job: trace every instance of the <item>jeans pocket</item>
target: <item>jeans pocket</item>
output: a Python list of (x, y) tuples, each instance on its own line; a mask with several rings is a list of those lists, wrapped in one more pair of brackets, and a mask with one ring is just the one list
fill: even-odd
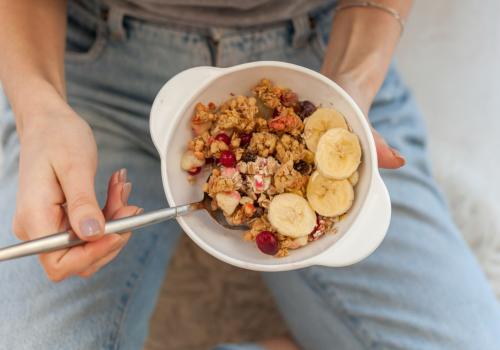
[(107, 43), (107, 35), (105, 23), (101, 21), (97, 15), (75, 5), (68, 8), (68, 17), (66, 39), (65, 63), (90, 63), (96, 60), (101, 54)]

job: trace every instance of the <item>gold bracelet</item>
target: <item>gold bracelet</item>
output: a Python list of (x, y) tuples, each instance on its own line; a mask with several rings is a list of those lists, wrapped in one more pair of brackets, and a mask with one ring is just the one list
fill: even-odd
[(382, 4), (371, 1), (357, 1), (338, 5), (334, 10), (334, 14), (342, 10), (355, 7), (359, 7), (374, 8), (385, 12), (391, 15), (399, 22), (401, 29), (401, 35), (403, 34), (405, 27), (405, 22), (399, 13), (399, 12), (392, 8)]

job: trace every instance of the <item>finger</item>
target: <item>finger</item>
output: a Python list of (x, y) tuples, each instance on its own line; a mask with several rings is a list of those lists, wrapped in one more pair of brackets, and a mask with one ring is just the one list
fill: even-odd
[(23, 155), (20, 156), (19, 169), (19, 179), (18, 190), (16, 198), (16, 210), (12, 227), (15, 233), (19, 238), (24, 240), (37, 238), (49, 234), (57, 232), (61, 226), (61, 221), (64, 216), (64, 211), (60, 205), (64, 201), (64, 196), (51, 167), (43, 161)]
[(81, 277), (88, 278), (92, 276), (101, 269), (113, 260), (119, 254), (126, 244), (130, 238), (131, 232), (120, 234), (124, 240), (123, 245), (112, 251), (107, 255), (97, 261), (92, 265), (86, 269), (82, 272), (77, 274)]
[(88, 242), (84, 244), (67, 249), (62, 255), (51, 253), (40, 255), (40, 260), (46, 271), (48, 278), (54, 282), (58, 282), (70, 276), (80, 273), (96, 262), (102, 257), (107, 255), (123, 246), (125, 242), (124, 238), (117, 234), (109, 234), (96, 241)]
[[(83, 245), (70, 248), (63, 251), (59, 251), (47, 254), (40, 255), (40, 259), (46, 270), (49, 279), (56, 282), (60, 281), (70, 276), (79, 274), (85, 271), (97, 263), (101, 259), (108, 256), (114, 252), (121, 249), (127, 242), (130, 236), (129, 232), (122, 234), (109, 234), (96, 241), (88, 242)], [(122, 207), (114, 218), (119, 218), (133, 215), (142, 212), (142, 209), (134, 206)], [(97, 265), (98, 269), (108, 263), (112, 258)]]
[(83, 278), (89, 278), (91, 277), (106, 265), (110, 262), (120, 253), (122, 249), (125, 244), (124, 245), (119, 247), (115, 250), (109, 253), (106, 257), (102, 258), (97, 262), (82, 272), (78, 273), (77, 275)]
[(377, 151), (378, 164), (380, 168), (396, 169), (402, 167), (406, 162), (405, 158), (396, 150), (390, 147), (383, 138), (377, 131), (372, 128), (374, 138)]
[(14, 217), (14, 219), (12, 223), (12, 231), (14, 232), (18, 239), (22, 240), (24, 241), (29, 239), (29, 237), (24, 227), (16, 217)]
[(94, 188), (94, 180), (96, 164), (82, 156), (78, 161), (68, 161), (68, 164), (62, 169), (57, 170), (58, 174), (63, 174), (58, 177), (66, 199), (69, 219), (72, 228), (77, 235), (83, 240), (89, 241), (98, 239), (103, 233), (105, 219), (97, 201)]
[[(112, 219), (115, 213), (121, 208), (128, 205), (128, 199), (132, 189), (132, 184), (128, 182), (124, 182), (127, 180), (126, 175), (126, 170), (122, 169), (111, 177), (110, 182), (108, 186), (108, 192), (106, 204), (103, 210), (104, 215), (107, 221), (108, 220)], [(116, 178), (116, 182), (112, 181), (115, 176)]]
[[(87, 278), (91, 276), (111, 261), (118, 255), (122, 248), (118, 249), (118, 250), (111, 252), (106, 256), (100, 259), (86, 270), (79, 274), (82, 278), (83, 277)], [(121, 208), (112, 219), (116, 219), (128, 216), (141, 214), (144, 210), (141, 208), (130, 206), (129, 207)], [(128, 232), (121, 235), (124, 239), (124, 247), (131, 237), (131, 232)]]

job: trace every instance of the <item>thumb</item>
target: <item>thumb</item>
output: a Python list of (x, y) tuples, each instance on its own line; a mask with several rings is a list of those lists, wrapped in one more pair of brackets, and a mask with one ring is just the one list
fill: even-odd
[(98, 239), (104, 232), (104, 226), (105, 220), (96, 198), (94, 187), (94, 172), (90, 170), (92, 168), (80, 166), (73, 168), (60, 178), (61, 187), (65, 195), (67, 205), (67, 209), (70, 223), (73, 230), (80, 239), (90, 241)]
[(376, 130), (372, 128), (372, 131), (374, 138), (377, 151), (378, 164), (380, 168), (395, 169), (402, 167), (406, 162), (405, 158), (396, 150), (392, 148), (388, 145), (384, 139)]

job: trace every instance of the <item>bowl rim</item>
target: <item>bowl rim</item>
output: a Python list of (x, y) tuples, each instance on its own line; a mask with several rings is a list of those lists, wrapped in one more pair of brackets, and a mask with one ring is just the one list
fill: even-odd
[[(167, 145), (183, 115), (187, 114), (187, 108), (216, 80), (226, 75), (241, 71), (258, 67), (273, 67), (289, 69), (303, 73), (321, 81), (334, 90), (347, 102), (360, 122), (364, 132), (370, 156), (369, 166), (371, 170), (365, 197), (356, 218), (360, 216), (374, 187), (374, 178), (380, 177), (377, 164), (377, 155), (375, 145), (368, 122), (361, 110), (349, 94), (341, 87), (332, 80), (317, 72), (308, 68), (290, 63), (274, 61), (258, 61), (233, 66), (226, 68), (220, 68), (205, 66), (191, 68), (181, 72), (166, 82), (155, 98), (151, 112), (151, 119), (157, 118), (158, 113), (157, 100), (162, 93), (164, 87), (175, 77), (189, 71), (210, 71), (205, 80), (200, 82), (191, 91), (190, 95), (177, 108), (174, 115), (170, 116), (171, 120), (166, 130), (163, 130), (163, 136), (166, 140)], [(252, 263), (228, 256), (204, 241), (180, 216), (177, 220), (183, 229), (196, 244), (215, 257), (223, 261), (236, 266), (257, 271), (280, 271), (300, 268), (313, 265), (316, 257), (322, 256), (335, 247), (345, 238), (356, 220), (347, 228), (345, 234), (319, 254), (297, 261), (271, 265), (260, 263)], [(166, 167), (164, 166), (168, 153), (168, 147), (157, 148), (160, 155), (163, 186), (168, 201), (171, 205), (175, 203), (170, 186), (171, 182), (167, 176)]]

